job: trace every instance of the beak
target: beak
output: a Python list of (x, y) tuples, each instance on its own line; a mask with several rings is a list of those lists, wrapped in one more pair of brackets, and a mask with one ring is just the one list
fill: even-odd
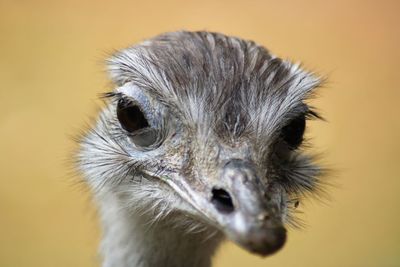
[(283, 225), (280, 213), (279, 203), (276, 199), (277, 194), (272, 192), (268, 193), (260, 181), (256, 174), (255, 168), (249, 163), (240, 159), (232, 159), (225, 163), (219, 168), (218, 175), (212, 180), (202, 181), (200, 177), (199, 180), (182, 180), (178, 181), (174, 178), (168, 182), (180, 195), (190, 203), (212, 223), (225, 233), (227, 237), (248, 251), (264, 256), (270, 255), (282, 248), (286, 240), (286, 230)]

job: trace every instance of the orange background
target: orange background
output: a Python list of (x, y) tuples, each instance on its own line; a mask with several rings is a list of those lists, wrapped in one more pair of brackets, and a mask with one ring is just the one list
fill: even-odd
[(158, 1), (46, 1), (0, 0), (0, 263), (2, 267), (27, 266), (56, 267), (71, 266), (98, 266), (96, 250), (99, 234), (96, 216), (89, 194), (71, 173), (69, 159), (74, 147), (69, 135), (75, 135), (90, 116), (94, 116), (98, 104), (97, 95), (111, 89), (104, 70), (103, 61), (109, 52), (129, 45), (162, 32), (183, 29), (196, 30), (203, 29), (222, 32), (257, 41), (283, 57), (304, 62), (306, 67), (329, 77), (327, 84), (313, 104), (321, 110), (329, 122), (312, 122), (307, 136), (313, 136), (315, 151), (325, 152), (324, 161), (337, 170), (331, 179), (337, 186), (329, 189), (331, 199), (324, 204), (317, 201), (308, 202), (301, 206), (308, 226), (303, 230), (291, 230), (286, 247), (273, 257), (262, 258), (252, 255), (229, 243), (223, 246), (216, 257), (214, 266), (308, 266), (400, 266), (400, 164), (399, 159), (400, 139), (400, 91), (399, 87), (400, 51), (400, 1)]

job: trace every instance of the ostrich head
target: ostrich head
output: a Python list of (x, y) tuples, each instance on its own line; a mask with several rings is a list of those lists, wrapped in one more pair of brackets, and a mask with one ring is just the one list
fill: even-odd
[(317, 116), (306, 103), (307, 98), (319, 84), (319, 79), (296, 65), (276, 57), (267, 50), (253, 42), (210, 32), (175, 32), (162, 35), (116, 53), (108, 61), (109, 72), (116, 89), (105, 95), (108, 104), (102, 111), (96, 123), (83, 138), (79, 155), (79, 165), (96, 196), (100, 197), (105, 192), (117, 195), (121, 198), (121, 208), (126, 209), (137, 215), (151, 214), (153, 224), (167, 219), (177, 224), (183, 221), (221, 234), (249, 251), (262, 255), (269, 255), (282, 247), (286, 239), (285, 225), (291, 223), (291, 211), (298, 203), (300, 197), (315, 190), (320, 170), (303, 151), (302, 143), (307, 119)]

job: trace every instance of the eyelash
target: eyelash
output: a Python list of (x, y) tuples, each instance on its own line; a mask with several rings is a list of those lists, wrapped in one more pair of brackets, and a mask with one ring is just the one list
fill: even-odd
[(111, 100), (109, 101), (113, 102), (117, 104), (120, 100), (125, 101), (134, 102), (133, 99), (121, 93), (117, 92), (108, 92), (101, 94), (100, 98), (102, 99)]

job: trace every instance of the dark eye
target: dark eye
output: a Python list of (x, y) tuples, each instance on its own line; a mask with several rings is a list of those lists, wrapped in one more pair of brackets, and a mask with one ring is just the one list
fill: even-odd
[(296, 149), (302, 142), (305, 129), (306, 123), (305, 115), (303, 114), (291, 120), (287, 125), (282, 128), (282, 132), (281, 132), (283, 140), (288, 144), (291, 149)]
[(155, 143), (157, 139), (157, 135), (155, 129), (151, 128), (145, 116), (140, 107), (131, 101), (123, 99), (119, 99), (117, 106), (117, 117), (120, 123), (122, 128), (128, 132), (131, 139), (136, 145), (144, 147), (149, 146)]
[(122, 99), (118, 101), (117, 110), (117, 116), (119, 121), (121, 125), (127, 132), (132, 133), (139, 130), (144, 128), (149, 127), (149, 126), (148, 122), (143, 113), (138, 106), (133, 104), (132, 102), (127, 100)]

